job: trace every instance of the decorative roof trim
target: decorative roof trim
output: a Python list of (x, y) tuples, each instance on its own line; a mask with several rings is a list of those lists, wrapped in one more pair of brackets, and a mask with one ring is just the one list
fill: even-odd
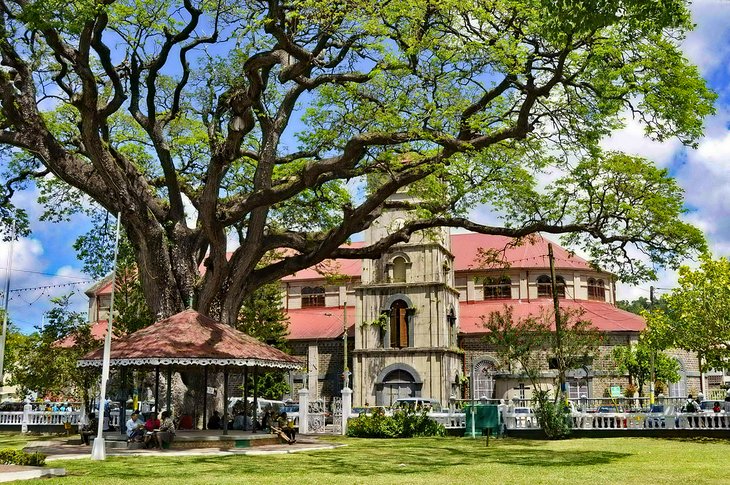
[[(111, 365), (116, 366), (146, 366), (169, 365), (196, 366), (228, 366), (251, 367), (257, 366), (271, 368), (296, 370), (304, 367), (304, 363), (283, 362), (258, 359), (236, 359), (202, 358), (152, 357), (148, 358), (111, 359)], [(77, 367), (100, 367), (104, 364), (102, 359), (92, 359), (90, 360), (77, 360)]]

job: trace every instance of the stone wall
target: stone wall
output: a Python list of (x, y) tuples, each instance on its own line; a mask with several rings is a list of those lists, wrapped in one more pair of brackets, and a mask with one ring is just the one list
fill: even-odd
[[(311, 389), (306, 374), (300, 374), (294, 373), (292, 377), (292, 398), (296, 401), (300, 388), (310, 388), (310, 396), (329, 400), (333, 397), (339, 397), (343, 384), (343, 348), (341, 338), (331, 340), (293, 341), (289, 343), (293, 355), (305, 359), (308, 370), (313, 370), (309, 358), (311, 354), (317, 355), (316, 368), (317, 389)], [(348, 367), (352, 372), (352, 352), (354, 348), (354, 340), (349, 338), (348, 345)], [(316, 347), (315, 351), (310, 354), (310, 347)], [(352, 377), (349, 384), (352, 385)]]

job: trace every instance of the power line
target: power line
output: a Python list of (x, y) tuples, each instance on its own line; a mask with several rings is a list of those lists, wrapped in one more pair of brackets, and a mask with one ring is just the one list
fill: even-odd
[[(33, 274), (62, 278), (71, 279), (75, 279), (79, 277), (73, 276), (68, 276), (48, 273), (32, 271), (28, 270), (15, 269), (11, 269), (12, 272), (20, 272), (24, 273)], [(0, 270), (4, 270), (7, 268), (4, 268), (0, 267)]]

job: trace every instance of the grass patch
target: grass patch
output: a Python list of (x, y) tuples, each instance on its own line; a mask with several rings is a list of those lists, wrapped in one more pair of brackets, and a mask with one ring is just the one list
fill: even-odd
[(40, 437), (36, 435), (30, 435), (18, 433), (0, 433), (0, 449), (4, 448), (21, 449), (25, 446), (30, 442), (40, 439), (48, 440), (49, 438)]
[(66, 468), (68, 476), (61, 479), (44, 479), (42, 484), (108, 484), (151, 483), (220, 484), (254, 483), (258, 485), (307, 484), (411, 484), (490, 483), (533, 484), (588, 483), (616, 484), (653, 482), (667, 484), (727, 483), (728, 475), (725, 457), (730, 455), (730, 440), (701, 441), (636, 438), (582, 439), (556, 441), (535, 441), (508, 439), (492, 439), (488, 448), (483, 439), (451, 438), (426, 438), (395, 440), (332, 438), (331, 441), (348, 445), (332, 450), (280, 455), (251, 456), (149, 457), (112, 457), (101, 463), (85, 459), (51, 462), (52, 466)]

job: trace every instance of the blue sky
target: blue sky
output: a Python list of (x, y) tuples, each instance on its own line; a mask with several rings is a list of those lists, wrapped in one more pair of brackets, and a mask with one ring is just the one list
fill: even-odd
[[(715, 257), (730, 255), (730, 166), (730, 2), (718, 0), (695, 1), (692, 8), (697, 29), (688, 35), (683, 47), (688, 58), (696, 64), (712, 88), (718, 93), (717, 114), (707, 121), (706, 133), (696, 150), (683, 148), (677, 141), (658, 143), (645, 139), (639, 122), (629, 119), (626, 126), (604, 142), (605, 147), (643, 156), (655, 161), (658, 165), (669, 168), (685, 191), (687, 206), (693, 210), (686, 218), (704, 230)], [(75, 291), (72, 301), (78, 311), (86, 311), (87, 301), (83, 291), (89, 286), (88, 277), (81, 272), (81, 264), (76, 259), (72, 245), (77, 237), (88, 230), (87, 222), (78, 216), (69, 223), (54, 224), (39, 222), (40, 210), (35, 202), (35, 192), (16, 193), (16, 204), (27, 209), (32, 217), (32, 237), (19, 239), (14, 245), (11, 284), (10, 318), (24, 331), (32, 331), (33, 327), (41, 324), (42, 314), (50, 308), (49, 298)], [(641, 296), (648, 297), (650, 282), (637, 287), (619, 286), (619, 299), (633, 299)], [(664, 270), (654, 285), (660, 288), (670, 288), (676, 284), (676, 272)], [(0, 280), (4, 289), (9, 243), (0, 242)]]

